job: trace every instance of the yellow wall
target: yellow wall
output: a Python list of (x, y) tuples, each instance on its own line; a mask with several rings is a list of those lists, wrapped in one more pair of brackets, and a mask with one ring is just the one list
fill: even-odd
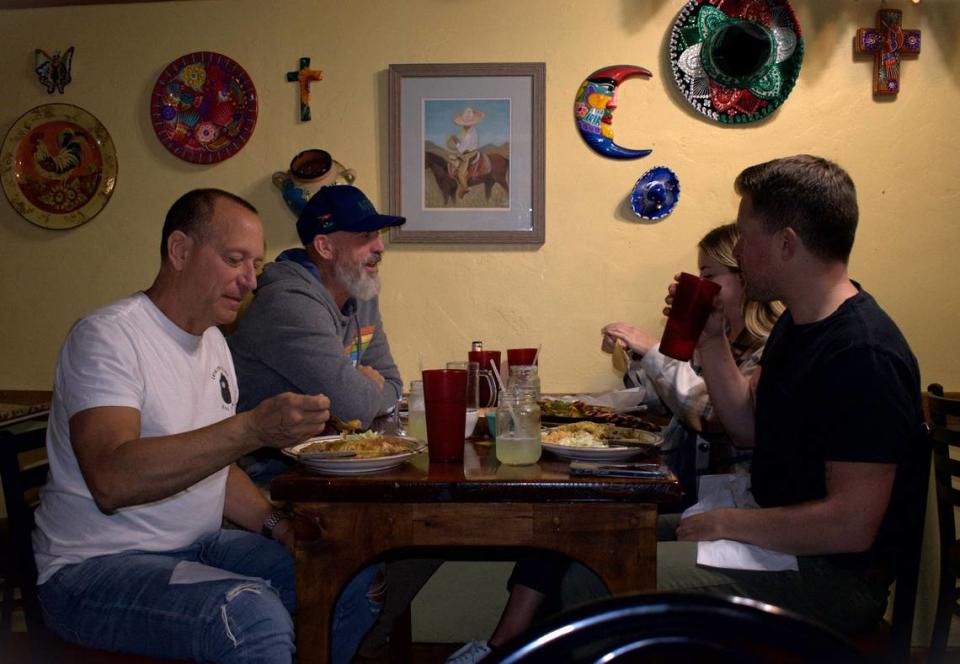
[[(0, 387), (44, 388), (50, 385), (57, 348), (71, 323), (88, 310), (149, 284), (158, 264), (158, 235), (164, 212), (176, 196), (193, 187), (217, 185), (249, 198), (263, 213), (271, 256), (296, 242), (292, 218), (269, 179), (300, 149), (321, 146), (359, 173), (358, 183), (381, 208), (386, 206), (386, 69), (390, 63), (546, 61), (546, 243), (540, 248), (481, 246), (393, 246), (384, 263), (383, 311), (395, 355), (407, 381), (417, 369), (419, 351), (429, 367), (464, 356), (472, 339), (483, 339), (488, 349), (542, 343), (543, 386), (547, 391), (596, 390), (615, 386), (616, 379), (598, 348), (601, 324), (622, 319), (660, 329), (663, 291), (673, 272), (694, 268), (694, 244), (706, 229), (735, 215), (732, 179), (744, 166), (778, 156), (807, 151), (837, 160), (850, 171), (859, 187), (862, 219), (851, 270), (899, 322), (921, 362), (924, 380), (960, 386), (960, 357), (955, 351), (960, 308), (954, 259), (960, 255), (960, 138), (956, 129), (960, 97), (960, 4), (947, 0), (902, 3), (906, 26), (923, 29), (923, 53), (903, 66), (903, 91), (895, 102), (879, 103), (871, 99), (871, 61), (854, 59), (850, 42), (857, 26), (872, 25), (879, 3), (848, 0), (795, 0), (806, 39), (805, 60), (797, 88), (771, 120), (748, 127), (720, 127), (698, 117), (677, 94), (664, 53), (680, 0), (606, 0), (597, 4), (559, 0), (404, 0), (400, 2), (305, 0), (198, 0), (174, 2), (0, 11), (0, 42), (2, 46), (0, 126), (5, 131), (20, 114), (39, 104), (64, 101), (86, 108), (105, 124), (117, 145), (120, 166), (117, 190), (102, 214), (78, 229), (57, 232), (36, 228), (0, 202)], [(173, 157), (156, 140), (148, 119), (148, 99), (155, 80), (166, 63), (193, 50), (218, 50), (238, 60), (251, 75), (260, 94), (260, 119), (250, 143), (236, 156), (213, 167), (197, 167)], [(588, 151), (573, 128), (572, 97), (586, 73), (614, 62), (639, 64), (654, 71), (651, 81), (630, 80), (624, 85), (615, 127), (619, 144), (654, 148), (653, 156), (634, 162), (608, 161)], [(677, 171), (683, 191), (677, 210), (660, 225), (636, 225), (621, 207), (636, 178), (657, 163)], [(65, 95), (48, 96), (32, 75), (33, 48), (62, 49), (76, 46), (72, 82)], [(313, 86), (313, 122), (297, 122), (294, 86), (283, 77), (306, 54), (326, 78)]]

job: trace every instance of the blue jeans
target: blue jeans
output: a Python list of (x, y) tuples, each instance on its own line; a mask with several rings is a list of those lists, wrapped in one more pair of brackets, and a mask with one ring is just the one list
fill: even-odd
[[(96, 648), (159, 657), (191, 659), (197, 662), (289, 663), (293, 660), (295, 596), (293, 559), (282, 545), (252, 532), (223, 530), (204, 537), (185, 549), (162, 553), (130, 552), (94, 558), (61, 569), (38, 589), (47, 626), (63, 639)], [(332, 662), (347, 663), (381, 607), (367, 599), (367, 590), (377, 570), (371, 566), (361, 571), (346, 585), (333, 613)]]

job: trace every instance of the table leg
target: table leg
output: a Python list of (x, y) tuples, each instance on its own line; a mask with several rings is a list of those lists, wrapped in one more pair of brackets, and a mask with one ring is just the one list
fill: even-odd
[(448, 503), (427, 504), (333, 503), (307, 503), (296, 506), (296, 567), (298, 660), (302, 664), (330, 661), (331, 617), (339, 594), (352, 576), (377, 555), (395, 548), (414, 546), (532, 546), (563, 553), (585, 564), (599, 574), (613, 595), (656, 589), (656, 509), (653, 505), (624, 503)]

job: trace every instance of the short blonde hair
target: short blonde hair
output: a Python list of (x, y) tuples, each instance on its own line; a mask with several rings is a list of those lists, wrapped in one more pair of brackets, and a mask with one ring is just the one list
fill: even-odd
[[(715, 228), (708, 232), (697, 245), (699, 250), (734, 273), (740, 275), (741, 271), (734, 254), (734, 248), (739, 238), (739, 232), (735, 224), (729, 223)], [(780, 301), (763, 302), (744, 298), (740, 307), (746, 329), (750, 335), (758, 339), (766, 339), (780, 315), (786, 309)]]

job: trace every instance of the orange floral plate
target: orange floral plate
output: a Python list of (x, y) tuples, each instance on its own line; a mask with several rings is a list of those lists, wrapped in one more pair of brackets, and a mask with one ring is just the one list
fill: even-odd
[(51, 229), (69, 229), (89, 221), (105, 207), (115, 189), (118, 167), (116, 151), (112, 138), (100, 121), (86, 110), (70, 104), (55, 103), (37, 106), (20, 117), (9, 130), (0, 149), (0, 180), (7, 198), (14, 209), (27, 220), (39, 226)]

